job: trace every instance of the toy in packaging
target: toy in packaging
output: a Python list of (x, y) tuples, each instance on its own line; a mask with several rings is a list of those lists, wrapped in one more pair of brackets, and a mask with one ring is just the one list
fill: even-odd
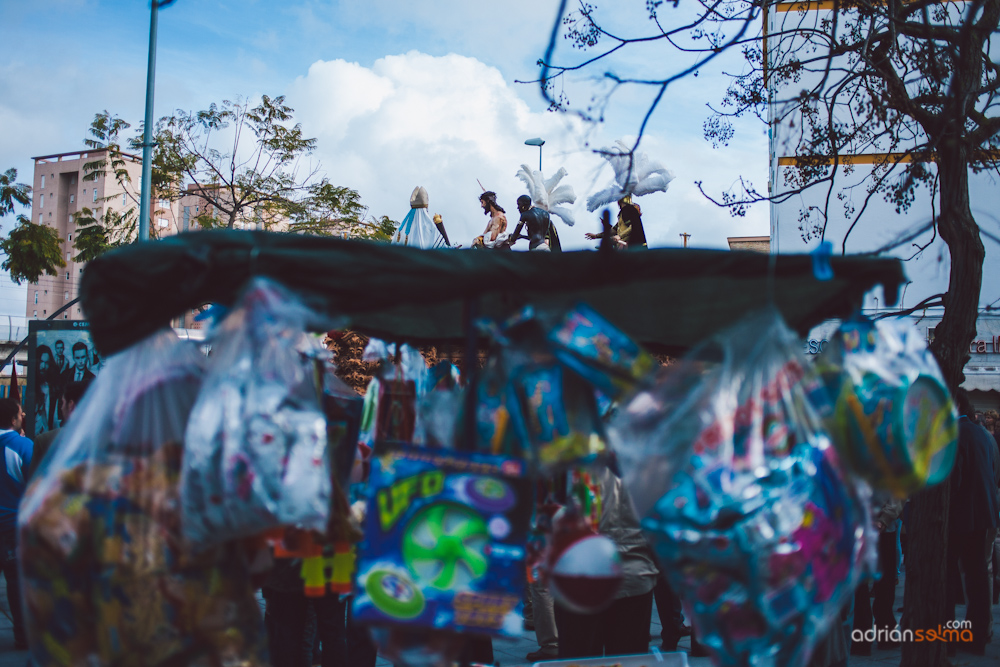
[(516, 636), (520, 631), (520, 609), (524, 575), (525, 542), (531, 503), (530, 489), (521, 462), (498, 457), (409, 447), (387, 450), (374, 458), (369, 486), (367, 519), (359, 558), (356, 597), (353, 607), (355, 619), (368, 624)]
[(502, 454), (526, 459), (540, 471), (554, 471), (574, 464), (596, 461), (607, 452), (606, 440), (599, 417), (594, 387), (577, 372), (560, 361), (547, 334), (547, 325), (529, 308), (500, 326), (493, 326), (490, 331), (497, 347), (476, 385), (476, 451)]
[(875, 322), (860, 318), (843, 323), (818, 363), (835, 403), (829, 423), (835, 444), (851, 470), (874, 485), (903, 499), (924, 486), (941, 482), (950, 472), (956, 455), (958, 432), (956, 411), (936, 362), (916, 328), (906, 321), (883, 319)]
[(262, 617), (251, 587), (247, 554), (236, 544), (223, 545), (193, 556), (185, 550), (181, 533), (179, 483), (183, 461), (185, 425), (201, 385), (203, 356), (193, 343), (179, 341), (173, 332), (166, 330), (107, 360), (104, 371), (97, 377), (26, 493), (20, 512), (20, 553), (28, 634), (33, 663), (41, 666), (182, 664), (207, 667), (220, 664), (269, 665)]
[(655, 359), (627, 336), (589, 307), (579, 303), (549, 334), (549, 339), (555, 346), (555, 353), (563, 364), (570, 367), (609, 397), (617, 398), (634, 387), (637, 382), (654, 370), (657, 364)]
[(826, 392), (805, 361), (796, 338), (775, 311), (767, 309), (722, 332), (625, 401), (609, 431), (644, 530), (673, 586), (688, 606), (699, 635), (717, 664), (773, 664), (779, 667), (804, 666), (816, 641), (831, 629), (862, 575), (873, 568), (875, 536), (869, 522), (868, 491), (848, 478), (822, 426), (813, 402), (825, 400)]
[(293, 526), (324, 532), (329, 518), (332, 488), (327, 426), (321, 399), (322, 377), (314, 357), (318, 346), (304, 331), (312, 314), (278, 284), (259, 278), (249, 284), (240, 301), (218, 327), (206, 379), (187, 428), (187, 449), (182, 485), (184, 534), (194, 548), (202, 548), (231, 539), (259, 534), (278, 526)]

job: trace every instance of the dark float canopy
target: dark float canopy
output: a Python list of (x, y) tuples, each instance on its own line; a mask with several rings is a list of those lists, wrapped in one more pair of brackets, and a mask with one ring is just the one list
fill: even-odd
[(252, 231), (201, 231), (129, 246), (104, 255), (88, 264), (81, 283), (81, 298), (96, 346), (105, 354), (115, 353), (170, 324), (172, 319), (208, 302), (231, 305), (248, 279), (256, 275), (272, 277), (294, 291), (319, 312), (346, 319), (353, 330), (391, 340), (423, 344), (460, 343), (466, 339), (464, 308), (473, 299), (481, 316), (502, 317), (529, 302), (539, 309), (563, 309), (585, 301), (634, 338), (656, 351), (679, 352), (768, 302), (770, 291), (789, 325), (802, 334), (826, 318), (847, 316), (860, 306), (864, 292), (881, 283), (886, 304), (893, 304), (905, 277), (899, 260), (864, 257), (833, 257), (833, 280), (815, 280), (810, 255), (772, 256), (748, 252), (688, 249), (657, 249), (621, 252), (587, 251), (558, 253), (510, 252), (495, 250), (424, 250), (371, 242)]

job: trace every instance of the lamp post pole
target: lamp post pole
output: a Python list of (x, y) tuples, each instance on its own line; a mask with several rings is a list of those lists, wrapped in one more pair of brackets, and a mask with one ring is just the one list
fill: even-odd
[(145, 241), (149, 239), (150, 226), (151, 192), (151, 153), (153, 145), (152, 137), (155, 76), (156, 48), (158, 13), (160, 0), (151, 0), (151, 10), (147, 75), (145, 116), (143, 134), (142, 176), (139, 212), (139, 224), (138, 241)]
[(544, 139), (539, 138), (535, 138), (524, 141), (525, 145), (533, 146), (537, 146), (539, 149), (539, 171), (542, 172), (542, 147), (545, 143)]

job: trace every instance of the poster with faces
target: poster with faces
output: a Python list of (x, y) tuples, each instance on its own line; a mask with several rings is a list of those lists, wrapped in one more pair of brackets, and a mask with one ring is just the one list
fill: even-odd
[(66, 417), (63, 396), (68, 385), (73, 382), (91, 382), (103, 367), (103, 360), (93, 345), (89, 331), (89, 321), (39, 321), (31, 320), (29, 324), (29, 346), (27, 383), (23, 401), (25, 436), (32, 438), (42, 433), (61, 427)]

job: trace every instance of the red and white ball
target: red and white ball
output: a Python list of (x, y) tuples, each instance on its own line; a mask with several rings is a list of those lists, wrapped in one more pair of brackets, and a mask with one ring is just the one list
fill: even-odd
[(568, 609), (578, 613), (589, 614), (598, 612), (612, 603), (623, 579), (623, 569), (616, 545), (611, 539), (601, 535), (589, 535), (572, 543), (555, 556), (550, 572), (549, 583), (552, 597)]

